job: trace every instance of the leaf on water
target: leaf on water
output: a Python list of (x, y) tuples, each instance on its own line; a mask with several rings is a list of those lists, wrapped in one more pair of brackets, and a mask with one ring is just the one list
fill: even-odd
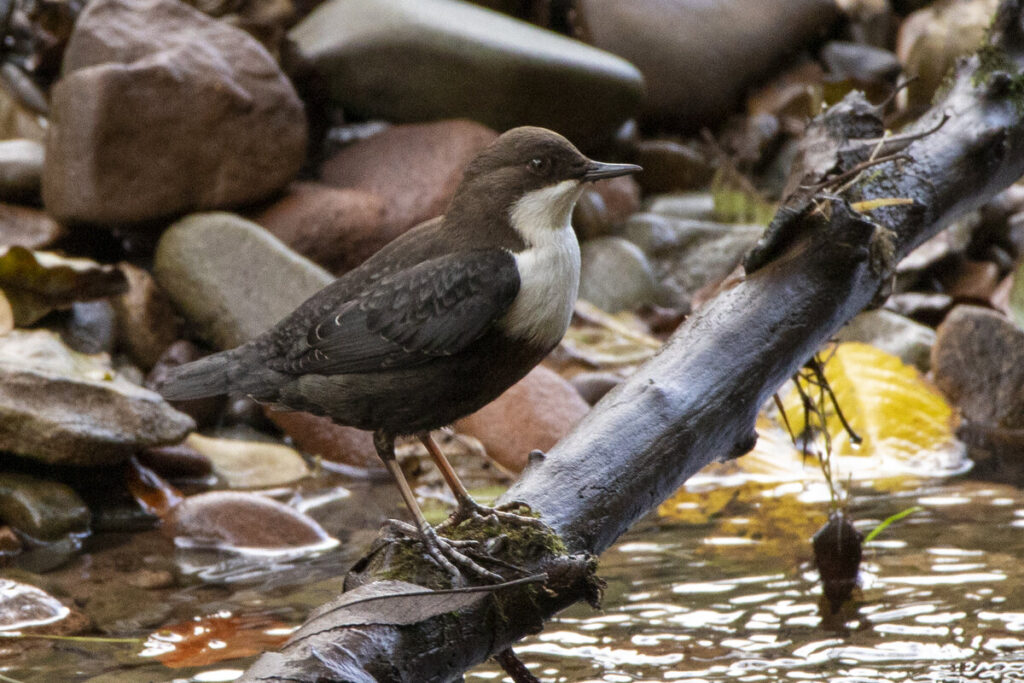
[[(953, 431), (953, 410), (941, 395), (925, 381), (915, 369), (903, 363), (899, 358), (866, 344), (851, 342), (837, 345), (835, 352), (825, 365), (824, 372), (851, 427), (863, 440), (858, 448), (852, 444), (833, 407), (829, 404), (825, 422), (832, 441), (833, 453), (838, 456), (877, 457), (887, 460), (906, 461), (920, 456), (922, 452), (945, 453), (962, 451)], [(800, 434), (805, 427), (804, 412), (796, 391), (792, 389), (782, 401), (794, 433)]]
[(797, 562), (807, 557), (807, 541), (825, 521), (827, 517), (821, 506), (803, 502), (793, 492), (777, 496), (777, 486), (748, 480), (741, 485), (725, 486), (708, 490), (683, 487), (657, 509), (661, 516), (688, 523), (714, 523), (714, 528), (707, 533), (707, 543), (701, 549), (702, 553), (726, 554), (731, 557), (748, 558), (787, 558)]
[(581, 299), (576, 305), (575, 313), (576, 321), (567, 331), (561, 343), (562, 348), (573, 358), (592, 368), (609, 368), (641, 363), (655, 354), (663, 346), (660, 341), (643, 331), (643, 324), (631, 313), (610, 314)]
[(152, 470), (142, 465), (133, 456), (126, 474), (127, 486), (131, 494), (144, 510), (161, 518), (165, 516), (170, 510), (184, 499), (183, 494), (175, 487), (167, 482)]
[(1009, 296), (1009, 308), (1013, 319), (1019, 327), (1024, 328), (1024, 263), (1021, 263), (1016, 269), (1013, 275), (1013, 282)]
[(292, 627), (263, 615), (235, 615), (222, 612), (211, 615), (197, 616), (191, 620), (159, 629), (150, 635), (140, 656), (153, 657), (170, 668), (207, 666), (221, 661), (252, 656), (277, 647), (288, 638)]
[(64, 257), (54, 253), (33, 251), (20, 246), (0, 246), (0, 286), (12, 310), (15, 325), (21, 327), (33, 324), (52, 310), (68, 306), (73, 302), (96, 299), (123, 293), (128, 289), (127, 281), (121, 270), (112, 265), (102, 265), (89, 259)]

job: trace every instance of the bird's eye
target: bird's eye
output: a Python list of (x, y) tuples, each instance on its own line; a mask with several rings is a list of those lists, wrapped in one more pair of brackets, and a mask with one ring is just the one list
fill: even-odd
[(530, 160), (528, 164), (530, 170), (536, 173), (541, 173), (547, 170), (550, 161), (544, 157), (535, 157)]

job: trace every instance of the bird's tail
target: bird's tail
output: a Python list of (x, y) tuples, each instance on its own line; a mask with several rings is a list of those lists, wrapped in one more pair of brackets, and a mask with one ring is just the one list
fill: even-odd
[(237, 362), (237, 350), (231, 350), (213, 354), (192, 362), (170, 369), (167, 375), (155, 388), (167, 400), (187, 400), (228, 393), (234, 390), (230, 377), (230, 371)]

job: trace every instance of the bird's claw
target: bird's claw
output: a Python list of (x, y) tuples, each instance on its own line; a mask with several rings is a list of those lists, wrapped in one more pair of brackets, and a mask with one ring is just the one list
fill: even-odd
[(492, 519), (515, 525), (545, 528), (545, 523), (538, 518), (510, 511), (517, 508), (517, 504), (513, 503), (497, 507), (484, 506), (470, 499), (461, 500), (457, 508), (448, 518), (437, 527), (442, 530), (455, 527), (467, 519), (473, 519), (479, 521), (485, 521)]
[(500, 575), (485, 568), (458, 549), (465, 549), (479, 547), (480, 543), (474, 540), (459, 540), (440, 537), (432, 527), (426, 526), (422, 529), (410, 524), (397, 520), (389, 520), (388, 525), (405, 536), (419, 540), (426, 549), (428, 558), (450, 576), (453, 586), (465, 585), (466, 577), (463, 571), (489, 583), (502, 583), (505, 579)]
[(483, 567), (466, 555), (459, 551), (458, 546), (479, 545), (474, 541), (454, 541), (450, 539), (439, 537), (432, 527), (427, 527), (420, 536), (428, 552), (430, 558), (450, 575), (453, 586), (460, 586), (465, 584), (465, 576), (461, 570), (465, 570), (471, 574), (490, 583), (503, 583), (503, 577)]

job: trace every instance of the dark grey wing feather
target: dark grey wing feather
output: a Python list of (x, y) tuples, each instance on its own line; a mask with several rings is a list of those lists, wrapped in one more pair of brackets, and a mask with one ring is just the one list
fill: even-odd
[(429, 260), (379, 279), (366, 291), (337, 307), (311, 327), (305, 339), (299, 340), (275, 366), (276, 370), (292, 373), (338, 374), (368, 372), (380, 369), (413, 366), (435, 357), (457, 353), (478, 338), (505, 313), (517, 294), (520, 283), (514, 257), (505, 250), (489, 249), (452, 254)]

